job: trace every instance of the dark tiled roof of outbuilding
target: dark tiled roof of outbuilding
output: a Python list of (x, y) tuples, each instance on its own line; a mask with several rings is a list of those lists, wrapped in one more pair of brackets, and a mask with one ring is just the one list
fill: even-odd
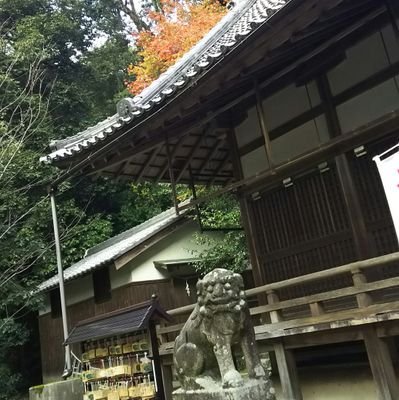
[(106, 337), (120, 335), (147, 328), (151, 319), (161, 319), (170, 320), (169, 316), (160, 306), (158, 301), (154, 300), (138, 304), (103, 315), (79, 322), (72, 330), (64, 344), (80, 343), (89, 340), (100, 339)]
[(126, 125), (147, 116), (178, 94), (184, 87), (197, 81), (215, 62), (219, 61), (227, 54), (242, 43), (245, 38), (254, 30), (268, 21), (270, 17), (292, 0), (241, 0), (203, 39), (180, 59), (175, 65), (170, 68), (139, 95), (132, 99), (127, 99), (132, 110), (124, 117), (116, 114), (76, 135), (65, 139), (52, 142), (50, 146), (53, 151), (46, 156), (40, 158), (40, 161), (48, 164), (70, 158), (87, 149), (91, 149), (98, 143), (113, 135)]

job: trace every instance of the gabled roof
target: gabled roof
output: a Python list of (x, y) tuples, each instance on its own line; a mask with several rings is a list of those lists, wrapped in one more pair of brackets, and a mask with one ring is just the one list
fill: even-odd
[[(88, 273), (115, 260), (129, 251), (135, 248), (145, 241), (149, 239), (162, 230), (175, 223), (183, 217), (185, 212), (176, 215), (175, 208), (171, 208), (132, 228), (95, 246), (88, 250), (86, 256), (81, 260), (64, 270), (64, 281), (67, 282), (77, 277)], [(58, 286), (59, 280), (57, 274), (39, 285), (38, 291), (44, 291)]]
[(64, 344), (70, 344), (83, 342), (89, 340), (94, 340), (106, 337), (120, 335), (147, 328), (150, 320), (162, 318), (166, 320), (170, 320), (169, 316), (160, 306), (155, 297), (153, 300), (142, 303), (103, 315), (79, 322), (72, 330), (69, 335)]
[(180, 59), (175, 65), (170, 68), (139, 95), (131, 99), (124, 99), (118, 106), (118, 113), (76, 135), (63, 140), (58, 140), (51, 143), (52, 152), (46, 156), (40, 158), (41, 162), (50, 164), (58, 161), (65, 160), (94, 147), (99, 143), (117, 134), (123, 127), (142, 120), (153, 113), (170, 100), (176, 97), (188, 85), (198, 81), (214, 64), (222, 59), (236, 47), (240, 45), (249, 34), (261, 25), (266, 23), (272, 15), (285, 6), (291, 0), (241, 0), (203, 39)]
[[(233, 163), (241, 156), (249, 154), (265, 141), (262, 136), (242, 147), (238, 156), (234, 148), (234, 128), (246, 119), (248, 110), (255, 104), (257, 96), (264, 97), (288, 82), (301, 85), (332, 60), (324, 60), (327, 53), (342, 48), (368, 25), (387, 17), (385, 2), (372, 0), (242, 0), (191, 50), (163, 75), (137, 97), (124, 99), (117, 105), (118, 113), (97, 125), (67, 139), (53, 142), (53, 152), (40, 160), (61, 167), (64, 171), (51, 185), (56, 186), (72, 175), (106, 176), (120, 180), (167, 182), (210, 185), (226, 185), (238, 179)], [(270, 136), (276, 139), (282, 130), (270, 131)]]

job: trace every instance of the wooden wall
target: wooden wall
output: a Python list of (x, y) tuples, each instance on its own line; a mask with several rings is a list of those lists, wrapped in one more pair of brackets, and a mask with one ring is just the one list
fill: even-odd
[[(295, 180), (293, 185), (287, 188), (283, 186), (272, 191), (262, 194), (259, 200), (251, 201), (250, 210), (256, 232), (255, 241), (261, 274), (265, 283), (284, 280), (292, 277), (306, 274), (349, 262), (356, 258), (348, 215), (339, 185), (335, 166), (331, 165), (330, 170), (324, 173), (315, 172)], [(302, 295), (295, 291), (285, 295)]]
[[(120, 288), (113, 290), (111, 300), (96, 305), (93, 299), (86, 300), (68, 307), (68, 320), (70, 329), (80, 321), (145, 301), (150, 299), (152, 294), (157, 294), (161, 306), (166, 310), (185, 305), (193, 302), (179, 285), (175, 287), (172, 280), (164, 280), (160, 281), (153, 281), (130, 284)], [(64, 350), (62, 344), (63, 340), (62, 325), (61, 318), (52, 318), (51, 313), (39, 316), (39, 324), (41, 343), (41, 351), (43, 378), (44, 382), (59, 380), (64, 368)], [(75, 346), (73, 350), (76, 354), (80, 354), (79, 346)]]
[[(329, 169), (322, 173), (315, 168), (307, 174), (292, 179), (293, 185), (288, 187), (281, 185), (272, 190), (262, 193), (255, 199), (248, 199), (249, 218), (254, 229), (254, 244), (262, 281), (268, 283), (283, 280), (340, 265), (362, 258), (362, 250), (357, 247), (356, 235), (364, 235), (369, 257), (390, 253), (398, 250), (397, 241), (381, 181), (375, 164), (371, 158), (386, 149), (397, 141), (397, 134), (379, 142), (364, 145), (368, 154), (358, 157), (352, 152), (345, 155), (354, 190), (360, 206), (360, 216), (365, 232), (358, 233), (351, 223), (353, 212), (345, 199), (348, 190), (338, 173), (336, 160), (328, 160)], [(281, 298), (286, 298), (318, 292), (342, 286), (344, 277), (338, 279), (321, 282), (316, 286), (302, 287), (281, 293)], [(399, 271), (398, 266), (391, 266), (376, 272), (388, 276), (397, 275)]]

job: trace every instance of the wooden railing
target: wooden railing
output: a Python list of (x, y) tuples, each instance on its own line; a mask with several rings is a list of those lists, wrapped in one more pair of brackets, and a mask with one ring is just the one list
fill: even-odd
[[(266, 298), (265, 304), (249, 308), (254, 320), (255, 332), (257, 341), (324, 330), (367, 324), (395, 319), (399, 319), (399, 290), (397, 297), (388, 290), (399, 286), (399, 252), (365, 260), (359, 261), (283, 281), (273, 283), (246, 290), (246, 294), (249, 300), (255, 297), (259, 299)], [(352, 277), (341, 282), (351, 283), (337, 289), (280, 301), (279, 292), (289, 288), (317, 284), (332, 278), (346, 276)], [(158, 327), (158, 333), (161, 343), (160, 351), (162, 356), (172, 352), (174, 339), (184, 324), (182, 322), (171, 325)], [(378, 271), (373, 271), (376, 278), (369, 282), (365, 276), (374, 269), (392, 265), (397, 264), (397, 276), (382, 278), (383, 274)], [(171, 316), (181, 320), (186, 319), (195, 306), (189, 305), (167, 311)], [(336, 310), (324, 306), (340, 299), (344, 300)], [(289, 314), (290, 309), (301, 310), (296, 312)]]

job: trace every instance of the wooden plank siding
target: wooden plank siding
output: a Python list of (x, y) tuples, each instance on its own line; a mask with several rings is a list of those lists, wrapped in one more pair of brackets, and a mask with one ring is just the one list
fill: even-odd
[[(250, 203), (249, 212), (254, 222), (255, 232), (255, 244), (258, 249), (260, 267), (265, 283), (275, 282), (325, 269), (355, 260), (356, 256), (348, 218), (334, 165), (330, 165), (330, 170), (322, 174), (316, 172), (294, 180), (294, 184), (288, 188), (280, 187), (273, 191), (261, 195), (260, 199)], [(291, 288), (281, 293), (282, 299), (303, 295), (335, 288), (343, 283), (338, 280), (331, 280), (316, 288), (312, 285), (307, 287)]]
[[(177, 306), (183, 306), (192, 302), (180, 286), (174, 286), (173, 280), (157, 280), (130, 284), (113, 290), (111, 300), (98, 304), (95, 303), (93, 298), (75, 304), (68, 307), (68, 320), (70, 329), (80, 321), (139, 303), (150, 299), (152, 294), (157, 294), (161, 305), (166, 309), (174, 308)], [(61, 318), (52, 318), (50, 313), (39, 316), (39, 326), (41, 342), (41, 352), (43, 376), (44, 381), (59, 379), (64, 368), (64, 353), (62, 347), (63, 338)], [(79, 356), (80, 350), (79, 346), (73, 346), (72, 350)]]
[[(263, 283), (271, 283), (323, 270), (359, 259), (355, 244), (354, 233), (351, 228), (348, 209), (344, 197), (344, 188), (339, 178), (334, 160), (328, 160), (329, 170), (322, 173), (316, 169), (302, 176), (292, 178), (293, 186), (285, 187), (281, 184), (276, 188), (247, 199), (248, 207), (248, 216), (253, 227), (253, 239)], [(347, 154), (349, 168), (360, 204), (366, 230), (370, 256), (377, 256), (397, 251), (398, 247), (392, 222), (381, 181), (377, 169), (371, 157), (389, 146), (396, 140), (396, 134), (379, 142), (365, 145), (367, 156), (358, 157), (352, 152)], [(284, 300), (340, 288), (346, 286), (351, 279), (349, 275), (329, 279), (313, 284), (291, 287), (280, 292), (280, 299)], [(399, 265), (395, 264), (368, 272), (367, 279), (371, 281), (396, 276), (399, 271)]]

